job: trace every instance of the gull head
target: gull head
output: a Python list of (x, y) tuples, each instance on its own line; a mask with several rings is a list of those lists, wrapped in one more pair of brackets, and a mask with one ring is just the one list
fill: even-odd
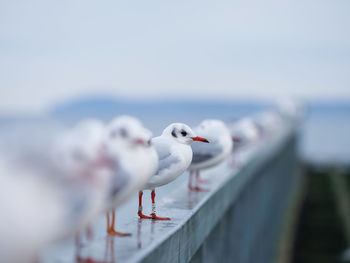
[(103, 153), (105, 145), (105, 128), (103, 124), (97, 120), (92, 119), (88, 119), (80, 122), (71, 130), (60, 136), (55, 146), (55, 155), (65, 169), (72, 172), (76, 172), (83, 169), (100, 158)]
[(151, 143), (151, 138), (152, 134), (148, 129), (144, 128), (140, 121), (133, 117), (129, 116), (120, 116), (111, 121), (107, 128), (107, 139), (109, 143), (114, 144), (118, 144), (128, 148), (145, 148), (150, 147)]
[(189, 145), (190, 144), (194, 141), (199, 141), (207, 143), (209, 142), (205, 138), (199, 137), (195, 134), (193, 130), (187, 125), (182, 123), (174, 123), (172, 124), (171, 124), (163, 131), (162, 136), (167, 136), (180, 143)]
[(196, 131), (200, 134), (209, 134), (217, 136), (220, 136), (224, 134), (225, 133), (229, 133), (227, 127), (223, 121), (214, 119), (205, 119), (207, 120), (203, 120), (196, 129)]
[(80, 122), (74, 127), (60, 136), (54, 146), (53, 151), (53, 160), (56, 168), (67, 177), (79, 182), (83, 185), (88, 187), (94, 192), (91, 192), (94, 196), (101, 195), (108, 186), (111, 177), (115, 168), (115, 162), (107, 153), (105, 133), (105, 128), (104, 124), (97, 120), (92, 119), (88, 119)]

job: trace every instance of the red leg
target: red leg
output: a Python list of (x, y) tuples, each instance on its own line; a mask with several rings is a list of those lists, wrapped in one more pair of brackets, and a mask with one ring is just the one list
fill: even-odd
[(189, 185), (188, 184), (188, 188), (192, 191), (201, 192), (206, 192), (210, 190), (208, 189), (202, 188), (198, 186), (198, 181), (199, 176), (199, 172), (197, 169), (196, 174), (196, 184), (197, 186)]
[(110, 228), (110, 223), (109, 212), (107, 212), (106, 215), (107, 223), (107, 227), (106, 231), (108, 232)]
[(141, 235), (141, 230), (142, 220), (140, 219), (138, 220), (137, 233), (137, 244), (139, 249), (142, 248)]
[(198, 186), (194, 186), (196, 187), (193, 187), (192, 186), (191, 191), (202, 192), (207, 192), (210, 190), (208, 189), (202, 188)]
[(152, 217), (145, 215), (142, 213), (142, 209), (143, 209), (142, 205), (142, 201), (143, 191), (139, 191), (139, 203), (138, 214), (140, 218), (145, 219), (152, 219)]
[(75, 235), (75, 243), (77, 250), (80, 250), (81, 246), (81, 243), (80, 234), (78, 231)]
[(86, 228), (86, 235), (88, 240), (91, 241), (93, 238), (93, 233), (92, 228), (90, 224), (88, 224)]
[(151, 193), (152, 203), (152, 211), (151, 215), (153, 220), (170, 220), (170, 218), (166, 217), (159, 217), (156, 215), (155, 206), (155, 190), (153, 189)]
[(190, 171), (189, 174), (189, 179), (188, 186), (189, 190), (193, 191), (194, 189), (193, 185), (192, 187), (193, 172), (194, 171)]
[(110, 235), (115, 235), (123, 237), (126, 236), (131, 236), (131, 234), (129, 233), (125, 233), (119, 232), (115, 230), (115, 210), (116, 209), (112, 210), (112, 223), (109, 227), (109, 216), (107, 212), (107, 233)]
[(200, 173), (198, 169), (196, 176), (196, 179), (197, 183), (202, 184), (206, 184), (210, 183), (210, 180), (204, 179), (203, 180), (200, 176)]

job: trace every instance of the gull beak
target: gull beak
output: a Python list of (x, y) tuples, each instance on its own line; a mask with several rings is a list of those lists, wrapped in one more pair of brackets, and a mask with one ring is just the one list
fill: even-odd
[(242, 140), (240, 138), (236, 136), (232, 136), (233, 143), (234, 142), (239, 142)]
[(196, 137), (192, 137), (193, 142), (194, 141), (198, 141), (208, 143), (210, 142), (206, 139), (198, 136)]

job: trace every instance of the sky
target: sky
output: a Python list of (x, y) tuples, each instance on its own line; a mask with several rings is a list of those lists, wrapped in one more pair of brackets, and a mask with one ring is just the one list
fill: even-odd
[(106, 1), (70, 0), (50, 1), (42, 0), (20, 1), (0, 1), (0, 112), (41, 112), (55, 104), (77, 96), (89, 94), (109, 94), (117, 98), (142, 100), (195, 99), (235, 100), (239, 99), (272, 100), (278, 97), (292, 96), (312, 100), (350, 100), (350, 0), (268, 0), (264, 1), (252, 0), (188, 0), (166, 1), (145, 0)]

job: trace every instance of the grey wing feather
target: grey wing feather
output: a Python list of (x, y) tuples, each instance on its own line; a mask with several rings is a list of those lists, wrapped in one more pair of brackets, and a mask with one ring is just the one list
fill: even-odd
[(156, 145), (155, 143), (155, 148), (158, 155), (159, 162), (158, 169), (155, 175), (159, 175), (162, 171), (169, 168), (170, 166), (179, 161), (178, 157), (175, 156), (171, 154), (169, 145), (160, 141), (157, 141)]
[(210, 142), (209, 144), (197, 142), (192, 143), (191, 147), (192, 147), (193, 154), (192, 163), (195, 164), (203, 162), (211, 159), (216, 157), (217, 156), (222, 152), (223, 148), (217, 141), (213, 141), (209, 140)]
[(192, 163), (195, 164), (199, 163), (204, 162), (211, 159), (215, 157), (214, 155), (210, 154), (193, 154)]
[(84, 210), (88, 209), (88, 204), (90, 200), (91, 197), (85, 188), (80, 186), (81, 185), (75, 185), (74, 183), (71, 185), (67, 185), (67, 186), (64, 190), (64, 195), (62, 195), (63, 199), (66, 204), (65, 214), (64, 216), (68, 219), (64, 221), (69, 223), (65, 226), (68, 228), (73, 227), (82, 214), (84, 214)]
[(113, 178), (112, 182), (110, 186), (110, 192), (109, 196), (110, 200), (114, 200), (116, 197), (125, 186), (128, 182), (130, 180), (130, 176), (128, 176), (127, 172), (123, 170), (118, 170), (117, 172), (118, 176), (113, 176)]
[(156, 174), (160, 174), (163, 170), (168, 169), (169, 169), (171, 165), (178, 162), (180, 160), (175, 156), (174, 156), (169, 153), (167, 156), (162, 159), (159, 159), (159, 164), (158, 169), (156, 173)]

